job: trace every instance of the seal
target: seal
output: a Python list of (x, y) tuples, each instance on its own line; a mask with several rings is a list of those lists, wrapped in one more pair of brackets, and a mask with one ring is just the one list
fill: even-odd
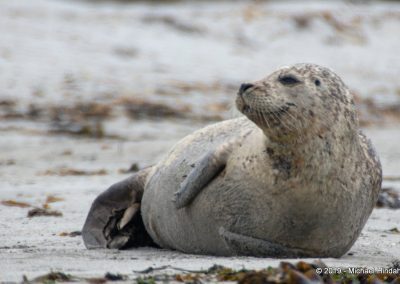
[(214, 124), (199, 130), (181, 140), (159, 163), (112, 187), (96, 199), (92, 206), (83, 229), (83, 238), (87, 247), (124, 247), (128, 244), (138, 246), (154, 242), (158, 246), (188, 253), (229, 256), (234, 255), (244, 255), (276, 257), (339, 257), (348, 251), (359, 235), (375, 205), (381, 188), (382, 174), (379, 159), (370, 142), (360, 131), (351, 93), (339, 77), (332, 70), (313, 64), (297, 64), (292, 66), (280, 68), (264, 79), (251, 83), (242, 84), (236, 99), (237, 108), (244, 116)]

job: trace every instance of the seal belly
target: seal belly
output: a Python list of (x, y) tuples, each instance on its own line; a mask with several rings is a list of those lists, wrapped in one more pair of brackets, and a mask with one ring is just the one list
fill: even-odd
[[(158, 181), (152, 180), (149, 184), (149, 191), (145, 193), (142, 205), (145, 224), (152, 238), (161, 246), (191, 253), (201, 254), (230, 255), (235, 254), (229, 248), (221, 236), (219, 231), (221, 227), (231, 229), (237, 227), (241, 227), (242, 231), (246, 231), (245, 227), (250, 225), (251, 220), (249, 208), (243, 207), (243, 204), (251, 204), (249, 190), (245, 191), (241, 189), (239, 185), (234, 186), (234, 183), (227, 183), (223, 172), (203, 189), (193, 202), (187, 207), (177, 210), (174, 205), (172, 198), (174, 191), (172, 188), (162, 187), (169, 182), (164, 177), (170, 176), (165, 172)], [(168, 193), (169, 198), (165, 198), (165, 194), (156, 194), (161, 190)], [(149, 204), (147, 200), (153, 200)]]
[[(226, 255), (232, 254), (219, 234), (218, 229), (222, 226), (229, 227), (238, 220), (235, 216), (239, 213), (244, 215), (242, 202), (245, 197), (241, 195), (240, 185), (226, 181), (226, 170), (223, 171), (206, 186), (189, 206), (178, 210), (174, 206), (173, 200), (174, 194), (179, 188), (182, 182), (205, 153), (204, 149), (211, 149), (241, 134), (232, 130), (242, 123), (243, 130), (256, 128), (244, 118), (239, 118), (211, 126), (184, 139), (176, 145), (163, 161), (158, 164), (146, 185), (142, 203), (142, 214), (145, 226), (154, 241), (162, 247), (171, 248), (191, 253)], [(221, 131), (222, 127), (227, 131)]]

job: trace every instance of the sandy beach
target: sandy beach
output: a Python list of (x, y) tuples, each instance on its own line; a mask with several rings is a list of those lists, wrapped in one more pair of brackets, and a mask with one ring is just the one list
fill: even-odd
[[(382, 186), (400, 192), (400, 132), (398, 127), (400, 108), (399, 54), (400, 6), (397, 2), (372, 2), (356, 4), (338, 1), (310, 1), (300, 4), (284, 2), (178, 2), (161, 4), (42, 0), (28, 1), (19, 0), (13, 1), (0, 0), (0, 202), (0, 282), (21, 282), (24, 274), (29, 279), (55, 270), (82, 277), (101, 277), (107, 272), (125, 274), (132, 280), (141, 275), (138, 271), (151, 267), (169, 266), (162, 273), (175, 273), (177, 268), (200, 270), (218, 264), (233, 268), (259, 269), (280, 264), (281, 259), (242, 257), (218, 257), (191, 255), (156, 248), (142, 248), (123, 251), (105, 250), (86, 250), (78, 233), (81, 229), (91, 203), (96, 196), (110, 185), (130, 175), (131, 166), (142, 168), (155, 163), (163, 157), (174, 144), (186, 135), (206, 125), (236, 116), (232, 103), (240, 83), (262, 78), (278, 67), (298, 62), (314, 62), (334, 69), (355, 93), (364, 132), (370, 137), (380, 156), (385, 179)], [(348, 254), (338, 259), (322, 259), (329, 267), (387, 267), (400, 258), (400, 210), (376, 207), (359, 238)], [(62, 216), (27, 216), (30, 210), (43, 207), (60, 212)]]

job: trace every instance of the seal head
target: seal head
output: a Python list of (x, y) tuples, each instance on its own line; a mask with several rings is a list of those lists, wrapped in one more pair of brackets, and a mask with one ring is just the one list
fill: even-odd
[(249, 84), (243, 84), (238, 93), (236, 101), (237, 109), (260, 127), (271, 140), (289, 143), (303, 142), (305, 135), (320, 135), (329, 130), (333, 131), (350, 132), (358, 129), (358, 123), (355, 112), (353, 99), (348, 89), (340, 78), (334, 72), (327, 68), (312, 64), (297, 64), (290, 67), (283, 67), (262, 80)]

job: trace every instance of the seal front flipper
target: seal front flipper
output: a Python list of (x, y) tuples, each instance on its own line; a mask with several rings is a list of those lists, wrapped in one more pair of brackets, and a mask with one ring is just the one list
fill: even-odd
[(203, 156), (193, 170), (189, 174), (187, 178), (182, 183), (179, 190), (174, 194), (174, 198), (175, 206), (178, 209), (188, 206), (206, 185), (208, 184), (224, 169), (227, 162), (228, 158), (234, 147), (238, 144), (237, 140), (225, 143), (221, 145), (214, 150), (209, 152)]
[(309, 257), (316, 254), (302, 249), (293, 248), (289, 248), (279, 244), (264, 240), (244, 235), (231, 232), (227, 230), (220, 226), (219, 233), (224, 240), (229, 248), (232, 250), (233, 254), (240, 255), (245, 255), (263, 257), (278, 257), (282, 258), (303, 257)]
[(140, 211), (140, 203), (143, 195), (145, 180), (151, 168), (146, 168), (132, 176), (112, 186), (97, 197), (93, 202), (82, 230), (82, 234), (85, 245), (88, 249), (99, 248), (116, 248), (120, 249), (135, 246), (145, 246), (154, 244), (144, 227)]

